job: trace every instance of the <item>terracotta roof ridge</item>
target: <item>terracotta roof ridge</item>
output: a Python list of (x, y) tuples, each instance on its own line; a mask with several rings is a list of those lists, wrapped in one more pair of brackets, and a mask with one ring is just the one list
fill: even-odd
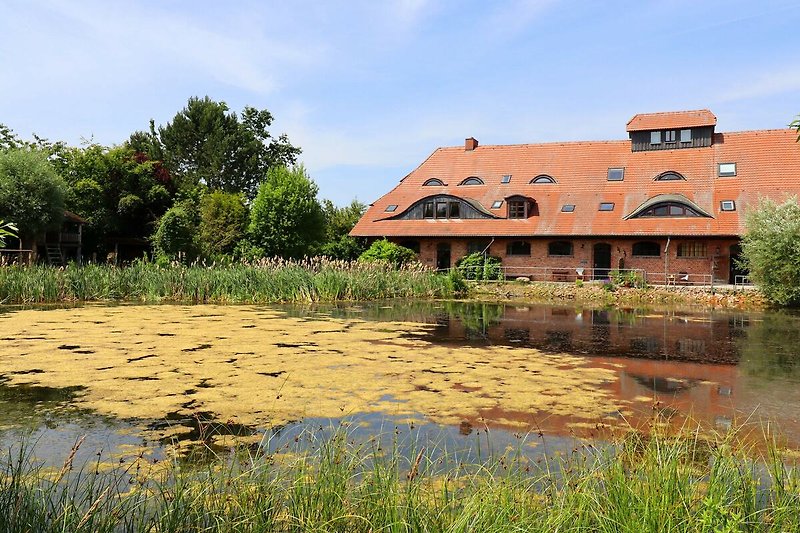
[(792, 130), (794, 129), (788, 126), (783, 128), (756, 129), (750, 130), (743, 130), (720, 132), (716, 132), (716, 135), (737, 135), (741, 134), (764, 133), (784, 132), (796, 133), (796, 130)]
[[(514, 143), (506, 144), (480, 145), (473, 151), (477, 152), (483, 149), (491, 148), (492, 149), (514, 147), (541, 146), (563, 145), (566, 144), (572, 145), (589, 144), (630, 144), (630, 139), (614, 139), (612, 140), (588, 140), (566, 141), (553, 141), (537, 143)], [(449, 146), (445, 147), (440, 147), (436, 150), (445, 150), (452, 151), (454, 150), (465, 151), (462, 146)]]
[(682, 114), (697, 113), (709, 113), (713, 115), (713, 112), (707, 108), (702, 109), (684, 110), (669, 111), (665, 111), (648, 113), (638, 113), (633, 116), (627, 123), (628, 126), (636, 117), (641, 116), (661, 116)]

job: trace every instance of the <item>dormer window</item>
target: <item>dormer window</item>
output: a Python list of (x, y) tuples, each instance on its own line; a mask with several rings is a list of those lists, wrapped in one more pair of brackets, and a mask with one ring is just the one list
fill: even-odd
[(461, 209), (460, 202), (456, 200), (437, 200), (433, 201), (428, 201), (423, 204), (423, 219), (456, 219), (460, 218), (460, 213)]
[(508, 218), (515, 219), (522, 219), (527, 218), (527, 201), (523, 200), (508, 200)]
[(652, 145), (661, 144), (661, 132), (659, 131), (652, 131), (650, 134), (650, 144)]
[(684, 176), (676, 172), (672, 171), (667, 171), (660, 174), (654, 178), (654, 181), (670, 181), (687, 180)]
[(466, 186), (481, 185), (485, 184), (481, 178), (475, 176), (471, 176), (463, 180), (459, 185)]
[(691, 142), (692, 138), (692, 130), (690, 129), (683, 129), (681, 130), (680, 131), (680, 142), (682, 143), (686, 143)]
[(674, 130), (669, 130), (665, 131), (665, 142), (668, 143), (675, 143), (676, 141), (676, 131)]
[(530, 182), (530, 184), (556, 183), (555, 179), (548, 175), (543, 175), (545, 174), (534, 177)]
[(423, 186), (444, 186), (444, 184), (440, 179), (436, 178), (433, 178), (429, 179), (423, 183)]

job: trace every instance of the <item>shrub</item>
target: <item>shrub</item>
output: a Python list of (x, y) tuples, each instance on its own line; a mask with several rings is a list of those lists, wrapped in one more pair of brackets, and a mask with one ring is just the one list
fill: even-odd
[(382, 261), (396, 266), (400, 266), (415, 261), (417, 257), (415, 251), (384, 239), (373, 242), (371, 246), (359, 256), (359, 261), (369, 262)]
[(475, 252), (462, 258), (457, 262), (456, 266), (466, 280), (499, 280), (503, 279), (503, 273), (501, 267), (501, 259), (497, 257), (485, 255), (479, 252)]
[(623, 272), (614, 270), (610, 272), (610, 278), (614, 283), (615, 285), (623, 287), (633, 287), (642, 288), (645, 284), (643, 277), (638, 272), (632, 271), (627, 271)]
[(175, 259), (181, 255), (188, 260), (193, 260), (198, 257), (199, 251), (196, 236), (198, 230), (196, 218), (192, 212), (192, 206), (185, 202), (176, 205), (168, 210), (161, 218), (156, 231), (153, 236), (153, 245), (157, 255)]
[(749, 271), (750, 279), (759, 286), (767, 300), (774, 304), (785, 306), (800, 306), (800, 232), (800, 207), (796, 197), (792, 197), (782, 204), (778, 204), (770, 199), (762, 199), (756, 209), (748, 211), (745, 218), (746, 232), (742, 241), (742, 266)]

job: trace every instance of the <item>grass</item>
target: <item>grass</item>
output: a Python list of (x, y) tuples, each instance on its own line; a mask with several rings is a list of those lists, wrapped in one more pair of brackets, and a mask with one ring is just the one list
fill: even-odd
[(136, 531), (159, 532), (214, 531), (468, 532), (479, 531), (671, 532), (800, 531), (800, 471), (777, 452), (773, 445), (762, 455), (728, 437), (708, 442), (696, 433), (677, 436), (631, 434), (612, 446), (577, 445), (571, 453), (530, 463), (515, 451), (480, 462), (465, 463), (443, 450), (416, 449), (409, 457), (400, 456), (396, 447), (384, 450), (376, 439), (356, 444), (342, 431), (323, 441), (311, 441), (310, 452), (275, 455), (256, 453), (222, 456), (206, 466), (189, 469), (184, 462), (168, 462), (154, 481), (138, 476), (139, 462), (106, 473), (91, 465), (72, 471), (70, 457), (58, 473), (43, 470), (22, 448), (4, 458), (0, 472), (0, 531)]
[(259, 262), (216, 265), (195, 264), (188, 266), (177, 263), (165, 266), (139, 261), (127, 267), (103, 265), (70, 266), (58, 268), (49, 266), (0, 266), (0, 304), (22, 304), (91, 301), (185, 302), (198, 303), (253, 303), (373, 300), (390, 298), (439, 297), (452, 297), (456, 289), (451, 278), (436, 273), (419, 265), (397, 269), (384, 264), (334, 261), (323, 259), (310, 259), (302, 261), (265, 260)]

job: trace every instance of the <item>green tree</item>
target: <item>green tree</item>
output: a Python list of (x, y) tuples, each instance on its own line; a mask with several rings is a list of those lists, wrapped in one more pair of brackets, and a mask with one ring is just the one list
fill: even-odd
[(203, 196), (200, 205), (200, 238), (203, 251), (208, 256), (231, 253), (240, 240), (244, 237), (248, 222), (248, 211), (241, 194), (226, 193), (221, 191), (214, 191)]
[(24, 149), (12, 149), (0, 153), (0, 218), (14, 221), (19, 229), (19, 235), (25, 246), (35, 248), (35, 239), (48, 229), (58, 227), (63, 218), (65, 206), (66, 183), (49, 162), (46, 154), (38, 150)]
[(415, 252), (410, 249), (384, 239), (380, 239), (373, 242), (368, 249), (360, 255), (359, 261), (371, 262), (378, 261), (389, 263), (396, 266), (400, 266), (415, 261), (417, 256)]
[(317, 199), (318, 187), (307, 175), (302, 165), (290, 169), (285, 167), (275, 167), (269, 170), (265, 180), (258, 189), (258, 193), (252, 204), (248, 236), (253, 245), (262, 249), (265, 255), (297, 258), (315, 253), (317, 245), (324, 239), (324, 213)]
[(108, 238), (148, 238), (153, 232), (159, 219), (173, 203), (175, 189), (170, 175), (160, 162), (151, 160), (145, 155), (125, 146), (109, 148), (99, 145), (91, 145), (84, 147), (63, 150), (62, 172), (70, 187), (66, 198), (67, 208), (88, 220), (84, 233), (84, 240), (86, 252), (105, 252)]
[(349, 205), (341, 208), (337, 207), (329, 200), (324, 200), (323, 207), (325, 218), (325, 241), (320, 249), (320, 253), (333, 258), (347, 260), (355, 260), (367, 249), (367, 239), (350, 237), (349, 233), (366, 211), (366, 205), (354, 199)]
[(780, 204), (770, 199), (762, 199), (756, 209), (746, 212), (746, 232), (742, 240), (742, 266), (748, 270), (751, 280), (758, 285), (768, 300), (774, 304), (786, 306), (800, 306), (800, 227), (800, 207), (795, 196)]
[(198, 218), (195, 207), (191, 202), (186, 201), (178, 203), (167, 211), (160, 219), (156, 230), (152, 238), (153, 247), (157, 256), (172, 259), (183, 258), (186, 262), (190, 262), (198, 258), (200, 254), (200, 246), (198, 242)]
[(174, 116), (172, 121), (157, 129), (151, 120), (150, 132), (136, 132), (130, 137), (129, 144), (134, 150), (148, 154), (151, 159), (162, 160), (182, 188), (190, 188), (203, 183), (210, 189), (243, 194), (248, 198), (254, 198), (259, 183), (270, 167), (294, 165), (301, 150), (291, 145), (285, 134), (273, 138), (268, 129), (274, 119), (268, 111), (245, 107), (240, 118), (235, 112), (231, 112), (225, 102), (216, 102), (207, 97), (201, 98), (190, 98), (186, 107)]
[(796, 119), (791, 123), (790, 124), (790, 128), (791, 128), (795, 129), (798, 133), (797, 141), (800, 142), (800, 114), (797, 119)]

